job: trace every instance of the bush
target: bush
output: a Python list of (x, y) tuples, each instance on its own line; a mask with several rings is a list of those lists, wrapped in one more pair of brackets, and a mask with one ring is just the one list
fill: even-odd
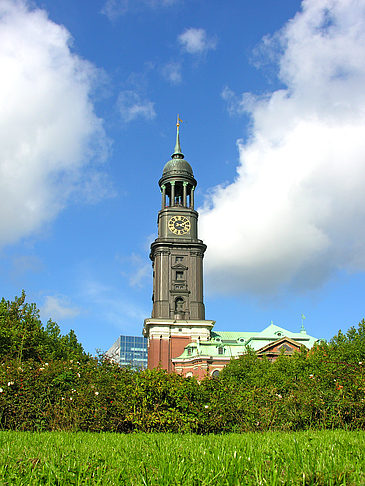
[(73, 332), (63, 337), (57, 325), (51, 321), (43, 328), (35, 304), (26, 304), (24, 293), (13, 302), (0, 301), (0, 346), (2, 357), (0, 368), (0, 428), (18, 430), (56, 430), (129, 432), (136, 431), (159, 431), (209, 433), (261, 430), (297, 430), (309, 428), (365, 428), (365, 386), (363, 362), (365, 358), (365, 320), (360, 323), (358, 329), (351, 328), (346, 335), (340, 332), (328, 343), (320, 343), (308, 352), (305, 348), (291, 357), (281, 356), (273, 363), (259, 357), (251, 350), (238, 359), (232, 360), (216, 380), (208, 377), (199, 383), (193, 378), (185, 378), (159, 369), (140, 371), (123, 368), (107, 360), (92, 358), (86, 355)]

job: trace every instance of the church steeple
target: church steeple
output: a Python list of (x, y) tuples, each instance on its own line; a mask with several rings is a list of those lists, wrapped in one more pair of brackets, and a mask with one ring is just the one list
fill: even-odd
[[(158, 238), (151, 244), (151, 258), (155, 266), (155, 279), (153, 314), (153, 318), (167, 318), (204, 319), (203, 287), (202, 272), (202, 261), (206, 246), (198, 237), (198, 214), (194, 208), (194, 194), (197, 183), (190, 165), (185, 159), (181, 151), (180, 138), (180, 126), (181, 120), (178, 115), (176, 126), (176, 141), (175, 150), (170, 159), (164, 166), (162, 177), (159, 181), (162, 198), (161, 210), (158, 215)], [(162, 249), (170, 254), (167, 259), (163, 256), (160, 263), (160, 253)], [(163, 280), (165, 284), (161, 288)]]
[(162, 199), (161, 208), (158, 214), (158, 236), (151, 246), (150, 256), (153, 267), (153, 302), (152, 317), (145, 320), (143, 335), (149, 339), (148, 368), (160, 366), (169, 371), (173, 370), (172, 359), (181, 355), (186, 345), (191, 341), (208, 340), (214, 321), (205, 321), (205, 310), (203, 294), (203, 259), (206, 246), (198, 237), (198, 214), (194, 207), (194, 194), (197, 183), (191, 167), (182, 154), (180, 142), (180, 126), (181, 120), (178, 115), (176, 127), (176, 141), (175, 148), (170, 160), (165, 165), (159, 183)]

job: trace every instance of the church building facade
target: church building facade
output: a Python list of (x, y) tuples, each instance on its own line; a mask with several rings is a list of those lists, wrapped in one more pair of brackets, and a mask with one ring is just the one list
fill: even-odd
[(175, 149), (169, 161), (165, 164), (159, 184), (161, 192), (161, 208), (158, 214), (158, 236), (151, 246), (150, 256), (153, 269), (153, 306), (151, 318), (144, 319), (143, 336), (148, 339), (148, 369), (160, 367), (170, 372), (177, 372), (186, 376), (195, 376), (201, 379), (207, 374), (216, 374), (233, 358), (243, 354), (249, 345), (259, 353), (265, 354), (273, 360), (279, 352), (292, 353), (302, 345), (311, 348), (316, 340), (302, 331), (298, 333), (292, 333), (276, 326), (267, 328), (260, 333), (221, 333), (212, 331), (215, 321), (205, 319), (205, 311), (203, 291), (203, 261), (206, 245), (198, 237), (198, 214), (194, 207), (194, 194), (197, 184), (190, 164), (185, 160), (180, 147), (179, 122), (178, 118)]

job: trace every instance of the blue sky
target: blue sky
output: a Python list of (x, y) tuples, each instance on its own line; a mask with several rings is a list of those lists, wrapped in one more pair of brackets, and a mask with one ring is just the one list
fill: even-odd
[(339, 329), (346, 330), (364, 317), (365, 259), (365, 134), (365, 2), (356, 0), (250, 1), (186, 0), (34, 0), (0, 0), (0, 187), (2, 198), (0, 213), (0, 295), (12, 300), (24, 288), (30, 301), (38, 303), (44, 323), (51, 317), (67, 333), (72, 327), (87, 351), (107, 350), (120, 334), (140, 335), (144, 319), (151, 314), (152, 274), (148, 248), (155, 236), (160, 197), (157, 181), (174, 147), (176, 114), (181, 113), (181, 147), (198, 180), (197, 203), (200, 209), (200, 235), (208, 246), (205, 259), (206, 318), (216, 320), (216, 330), (261, 330), (272, 321), (293, 331), (299, 330), (303, 313), (308, 334), (330, 339)]

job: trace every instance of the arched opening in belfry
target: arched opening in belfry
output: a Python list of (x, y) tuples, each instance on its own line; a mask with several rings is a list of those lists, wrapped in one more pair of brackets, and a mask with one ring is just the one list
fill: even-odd
[(175, 206), (183, 206), (183, 186), (182, 182), (176, 182), (175, 185), (175, 190), (174, 201), (172, 201), (172, 205)]
[(168, 182), (162, 186), (162, 194), (163, 200), (162, 204), (163, 208), (167, 207), (178, 206), (193, 208), (194, 204), (193, 195), (194, 187), (187, 182), (179, 181), (172, 181)]

